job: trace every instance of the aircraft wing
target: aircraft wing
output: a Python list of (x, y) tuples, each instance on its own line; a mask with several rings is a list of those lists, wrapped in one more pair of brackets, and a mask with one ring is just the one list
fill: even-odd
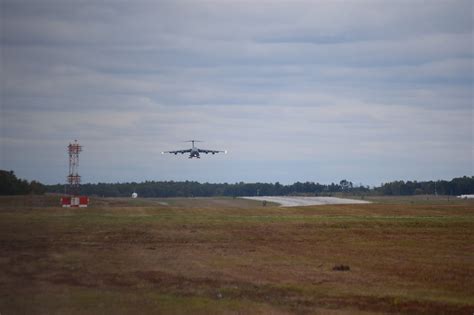
[(183, 150), (167, 151), (162, 152), (162, 154), (166, 153), (175, 154), (175, 155), (179, 153), (182, 154), (186, 153), (190, 153), (191, 151), (191, 149), (185, 149)]
[(227, 151), (214, 150), (202, 149), (198, 149), (199, 153), (204, 153), (206, 154), (210, 153), (214, 154), (219, 153), (225, 153), (226, 155)]

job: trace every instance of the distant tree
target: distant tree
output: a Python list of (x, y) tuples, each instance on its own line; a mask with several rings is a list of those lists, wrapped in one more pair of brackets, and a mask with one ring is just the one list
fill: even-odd
[(47, 188), (39, 182), (33, 181), (30, 184), (28, 181), (17, 178), (13, 171), (0, 170), (0, 195), (20, 195), (33, 193), (34, 194), (44, 194)]
[(415, 190), (415, 194), (418, 195), (424, 194), (424, 191), (420, 188), (416, 188)]
[(45, 193), (46, 192), (46, 188), (44, 185), (39, 182), (33, 180), (30, 184), (30, 193), (38, 195), (41, 195)]

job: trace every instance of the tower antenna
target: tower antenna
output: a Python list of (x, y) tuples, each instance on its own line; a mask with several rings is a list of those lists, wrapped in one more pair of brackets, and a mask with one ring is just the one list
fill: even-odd
[(67, 190), (66, 190), (69, 195), (78, 195), (80, 191), (80, 187), (81, 177), (78, 173), (79, 161), (79, 153), (82, 151), (82, 147), (75, 139), (74, 143), (70, 143), (68, 146), (69, 162), (69, 173), (67, 177)]
[(79, 196), (80, 192), (80, 187), (81, 177), (78, 173), (79, 161), (79, 155), (82, 150), (82, 146), (75, 139), (74, 143), (70, 143), (67, 148), (69, 159), (69, 172), (67, 178), (67, 182), (65, 188), (67, 196), (61, 198), (61, 205), (64, 207), (87, 207), (90, 199), (86, 196)]

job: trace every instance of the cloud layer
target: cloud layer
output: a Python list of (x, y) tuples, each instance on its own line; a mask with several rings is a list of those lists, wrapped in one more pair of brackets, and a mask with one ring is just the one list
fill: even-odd
[[(47, 1), (2, 1), (1, 63), (1, 168), (13, 169), (21, 176), (50, 183), (64, 181), (66, 170), (65, 145), (77, 138), (85, 146), (80, 168), (84, 181), (104, 181), (186, 179), (215, 182), (228, 181), (338, 181), (343, 178), (368, 184), (389, 180), (446, 178), (473, 174), (473, 26), (471, 1), (401, 1), (397, 2), (271, 1), (175, 1), (114, 3)], [(231, 154), (193, 161), (178, 157), (157, 155), (160, 151), (180, 148), (189, 137), (206, 140), (203, 146), (228, 149)]]

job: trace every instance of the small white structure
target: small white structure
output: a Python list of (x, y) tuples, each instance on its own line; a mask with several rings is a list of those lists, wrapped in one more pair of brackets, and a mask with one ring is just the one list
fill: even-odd
[(134, 193), (132, 193), (131, 197), (134, 199), (138, 197), (138, 195), (135, 191)]

